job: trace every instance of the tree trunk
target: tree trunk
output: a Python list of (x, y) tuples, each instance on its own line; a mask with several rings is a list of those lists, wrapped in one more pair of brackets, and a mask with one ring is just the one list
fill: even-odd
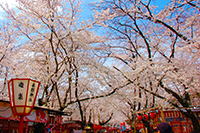
[(193, 113), (191, 109), (188, 109), (187, 112), (181, 112), (188, 118), (190, 118), (193, 124), (193, 127), (195, 131), (199, 131), (200, 133), (200, 125), (198, 120), (194, 113)]

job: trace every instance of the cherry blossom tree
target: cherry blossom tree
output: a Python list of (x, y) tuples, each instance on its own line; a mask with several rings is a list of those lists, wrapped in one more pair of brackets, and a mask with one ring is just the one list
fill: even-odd
[(10, 27), (9, 23), (3, 22), (2, 21), (0, 28), (1, 28), (0, 33), (0, 39), (1, 43), (0, 44), (0, 80), (1, 78), (0, 83), (2, 87), (0, 90), (0, 94), (2, 98), (6, 98), (6, 84), (8, 76), (9, 78), (10, 73), (8, 71), (9, 66), (10, 62), (10, 59), (12, 54), (10, 53), (15, 53), (13, 44), (16, 44), (13, 42), (17, 42), (15, 38), (14, 30), (12, 29), (10, 29)]
[(132, 93), (134, 98), (129, 98), (129, 103), (135, 111), (151, 108), (157, 106), (169, 107), (173, 106), (180, 110), (186, 117), (190, 118), (193, 123), (194, 129), (199, 131), (200, 127), (199, 123), (192, 111), (193, 107), (198, 105), (200, 99), (199, 90), (199, 71), (199, 23), (199, 1), (191, 0), (172, 0), (163, 10), (159, 10), (155, 5), (152, 5), (152, 0), (145, 1), (141, 0), (137, 1), (127, 0), (118, 1), (114, 0), (101, 1), (92, 5), (96, 10), (93, 17), (94, 21), (99, 20), (98, 25), (105, 27), (104, 33), (109, 39), (108, 43), (104, 44), (104, 48), (101, 50), (105, 53), (105, 49), (108, 49), (104, 57), (109, 58), (115, 63), (109, 65), (120, 73), (123, 78), (122, 80), (129, 84), (121, 90), (123, 96), (123, 93)]
[[(80, 1), (66, 0), (40, 0), (36, 1), (32, 0), (18, 0), (17, 8), (10, 8), (2, 4), (1, 6), (6, 13), (6, 19), (10, 25), (9, 28), (14, 30), (15, 35), (14, 50), (11, 54), (12, 59), (7, 59), (9, 62), (8, 67), (9, 75), (6, 80), (16, 77), (31, 77), (41, 82), (41, 87), (38, 97), (38, 105), (45, 106), (62, 111), (73, 111), (74, 118), (79, 118), (82, 122), (87, 123), (90, 119), (90, 111), (93, 107), (89, 104), (92, 100), (109, 96), (115, 93), (117, 89), (126, 85), (119, 85), (115, 87), (110, 87), (107, 82), (111, 81), (115, 75), (114, 71), (103, 65), (105, 60), (101, 60), (95, 52), (99, 50), (95, 46), (99, 43), (105, 41), (105, 37), (96, 35), (93, 31), (93, 25), (97, 22), (88, 20), (88, 21), (81, 20), (80, 11)], [(100, 122), (105, 123), (109, 117), (107, 117)], [(109, 111), (109, 116), (113, 113)]]
[[(126, 0), (121, 1), (109, 0), (94, 4), (96, 10), (92, 20), (82, 20), (80, 14), (81, 10), (80, 6), (82, 2), (71, 0), (18, 0), (17, 8), (10, 8), (5, 5), (0, 5), (7, 14), (6, 19), (9, 24), (9, 28), (5, 28), (5, 32), (2, 31), (1, 36), (5, 42), (1, 44), (2, 49), (0, 57), (1, 59), (1, 78), (4, 79), (4, 84), (9, 78), (16, 77), (31, 77), (42, 82), (41, 91), (40, 89), (38, 104), (63, 111), (73, 111), (73, 119), (77, 118), (81, 121), (86, 122), (91, 120), (91, 112), (97, 103), (102, 107), (97, 109), (102, 116), (100, 122), (105, 123), (114, 111), (113, 118), (120, 117), (115, 112), (120, 112), (130, 119), (132, 119), (132, 114), (138, 111), (162, 105), (168, 107), (174, 106), (192, 120), (195, 129), (199, 131), (199, 124), (191, 109), (199, 103), (199, 55), (199, 2), (191, 0), (175, 0), (171, 2), (162, 10), (158, 11), (156, 6), (152, 5), (150, 0), (146, 2)], [(103, 27), (104, 36), (95, 34), (96, 27), (93, 25), (99, 25)], [(104, 98), (105, 102), (101, 102), (100, 98)], [(8, 40), (12, 35), (12, 41)], [(106, 111), (106, 107), (111, 107), (107, 110)]]

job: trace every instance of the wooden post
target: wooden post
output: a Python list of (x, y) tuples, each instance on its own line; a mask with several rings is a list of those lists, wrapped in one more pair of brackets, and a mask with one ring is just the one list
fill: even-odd
[(94, 109), (93, 110), (93, 124), (95, 124), (95, 120)]
[(136, 133), (136, 120), (135, 116), (133, 116), (134, 118), (134, 133)]
[(98, 112), (98, 125), (100, 125), (100, 114)]
[(161, 113), (162, 121), (165, 122), (166, 122), (164, 115), (164, 113), (162, 107), (161, 108)]

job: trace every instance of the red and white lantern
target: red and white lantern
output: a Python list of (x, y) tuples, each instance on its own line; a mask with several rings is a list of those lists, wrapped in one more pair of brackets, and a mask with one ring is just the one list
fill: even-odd
[(10, 106), (12, 110), (15, 115), (19, 115), (20, 117), (20, 127), (20, 132), (23, 132), (23, 120), (23, 116), (29, 115), (31, 112), (35, 104), (36, 99), (40, 84), (40, 82), (31, 79), (25, 78), (16, 78), (8, 81), (8, 89), (10, 101)]
[(39, 90), (40, 82), (31, 79), (25, 78), (18, 78), (14, 79), (11, 79), (8, 83), (8, 88), (10, 100), (11, 105), (10, 106), (13, 111), (14, 114), (19, 115), (29, 115), (31, 112), (34, 106), (38, 91)]

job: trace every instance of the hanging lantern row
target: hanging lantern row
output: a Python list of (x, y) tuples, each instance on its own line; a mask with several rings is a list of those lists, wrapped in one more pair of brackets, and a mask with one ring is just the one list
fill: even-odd
[(142, 120), (146, 121), (152, 119), (152, 120), (155, 119), (157, 113), (160, 113), (160, 110), (155, 110), (155, 112), (153, 112), (153, 111), (147, 114), (139, 114), (135, 115), (135, 117), (138, 121), (142, 121)]

